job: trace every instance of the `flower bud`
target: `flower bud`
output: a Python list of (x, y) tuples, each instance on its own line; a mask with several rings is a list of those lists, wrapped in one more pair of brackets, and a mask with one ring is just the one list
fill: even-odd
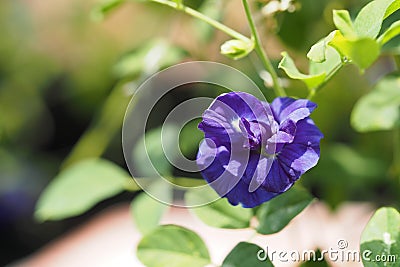
[(221, 54), (225, 55), (226, 56), (235, 60), (242, 58), (248, 55), (254, 48), (254, 42), (252, 41), (246, 41), (234, 39), (228, 41), (221, 45)]

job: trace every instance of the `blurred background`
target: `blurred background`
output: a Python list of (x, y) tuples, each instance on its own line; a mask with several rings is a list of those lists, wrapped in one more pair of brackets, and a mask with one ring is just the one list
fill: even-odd
[[(51, 240), (86, 221), (100, 210), (115, 203), (128, 201), (135, 195), (124, 193), (102, 202), (83, 215), (62, 221), (39, 223), (34, 220), (33, 215), (36, 202), (41, 192), (62, 168), (85, 158), (101, 156), (125, 168), (121, 145), (121, 127), (125, 109), (136, 86), (151, 74), (172, 64), (193, 60), (211, 60), (231, 65), (246, 73), (260, 86), (265, 86), (259, 75), (261, 64), (253, 57), (233, 62), (219, 54), (219, 47), (228, 37), (174, 10), (152, 3), (130, 1), (116, 9), (98, 1), (59, 0), (51, 1), (27, 0), (0, 1), (0, 29), (2, 33), (0, 40), (0, 234), (1, 238), (0, 261), (1, 266), (33, 253)], [(377, 206), (388, 205), (399, 207), (399, 185), (393, 157), (393, 133), (388, 131), (359, 134), (350, 127), (350, 113), (358, 98), (369, 91), (378, 78), (396, 68), (389, 57), (383, 57), (362, 76), (354, 66), (346, 66), (314, 100), (319, 106), (312, 117), (325, 135), (321, 148), (320, 164), (302, 178), (302, 184), (333, 209), (345, 201), (370, 202)], [(263, 37), (266, 49), (276, 65), (280, 61), (280, 51), (288, 51), (302, 70), (307, 68), (306, 54), (311, 46), (334, 28), (332, 21), (332, 9), (348, 9), (355, 15), (368, 0), (298, 0), (287, 10), (272, 14), (265, 7), (270, 1), (257, 1), (256, 19)], [(249, 32), (240, 1), (201, 1), (191, 0), (184, 3), (212, 16), (244, 34)], [(219, 92), (201, 86), (180, 89), (165, 98), (159, 107), (169, 110), (184, 99), (195, 96), (216, 96)], [(181, 146), (188, 157), (195, 157), (198, 142), (202, 137), (195, 124), (191, 123), (183, 133)], [(305, 97), (307, 92), (303, 83), (291, 82), (288, 89), (290, 95)], [(156, 47), (162, 47), (164, 52), (156, 64), (151, 64), (145, 56)], [(161, 125), (163, 116), (155, 114), (148, 128), (155, 128)], [(396, 38), (386, 48), (400, 53), (400, 40)], [(177, 169), (173, 174), (182, 175)], [(268, 97), (272, 101), (272, 89)]]

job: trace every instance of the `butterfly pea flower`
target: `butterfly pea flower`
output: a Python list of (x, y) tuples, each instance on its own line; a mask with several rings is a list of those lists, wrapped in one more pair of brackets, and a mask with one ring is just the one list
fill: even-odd
[(323, 135), (314, 123), (309, 117), (312, 111), (316, 108), (316, 104), (308, 100), (302, 99), (297, 100), (289, 97), (277, 98), (270, 104), (262, 101), (247, 93), (241, 92), (231, 92), (218, 96), (204, 113), (198, 128), (203, 131), (205, 138), (200, 144), (196, 162), (204, 178), (221, 197), (226, 197), (232, 205), (240, 204), (244, 207), (251, 208), (259, 205), (285, 192), (307, 171), (316, 165), (320, 156), (320, 141)]

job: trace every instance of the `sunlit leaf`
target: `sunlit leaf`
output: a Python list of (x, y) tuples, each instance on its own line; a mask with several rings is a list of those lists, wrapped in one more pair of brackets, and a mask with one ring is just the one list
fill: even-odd
[(279, 68), (283, 69), (285, 72), (290, 78), (300, 80), (304, 82), (307, 86), (310, 89), (314, 88), (323, 82), (326, 76), (326, 73), (322, 73), (313, 75), (307, 75), (300, 72), (295, 65), (293, 61), (290, 57), (285, 51), (282, 55), (283, 57), (279, 64)]
[(368, 68), (378, 57), (380, 53), (380, 47), (376, 40), (369, 38), (363, 38), (351, 40), (345, 38), (340, 32), (336, 32), (334, 37), (329, 44), (335, 48), (340, 54), (350, 60), (355, 64), (362, 70)]
[(197, 234), (190, 230), (176, 225), (166, 225), (159, 227), (150, 233), (144, 236), (138, 245), (137, 254), (138, 259), (147, 267), (165, 267), (166, 265), (169, 267), (185, 267), (189, 266), (194, 267), (203, 267), (210, 263), (210, 258), (209, 253), (203, 241)]
[(351, 124), (357, 131), (364, 132), (378, 130), (388, 130), (400, 124), (400, 77), (390, 77), (381, 80), (371, 92), (359, 99), (352, 112), (351, 119)]
[(241, 242), (235, 246), (229, 254), (225, 258), (221, 267), (272, 267), (274, 266), (268, 258), (264, 260), (258, 259), (257, 255), (264, 257), (266, 252), (261, 248), (257, 245), (251, 243), (245, 242)]
[(332, 31), (328, 36), (319, 41), (311, 47), (308, 53), (307, 52), (307, 57), (312, 61), (320, 63), (325, 61), (326, 59), (326, 50), (328, 46), (328, 44), (336, 34), (336, 31)]
[(394, 0), (392, 3), (387, 9), (384, 16), (384, 19), (388, 17), (395, 12), (400, 9), (400, 0)]
[(389, 41), (400, 34), (400, 21), (396, 21), (381, 35), (378, 39), (379, 44), (382, 46)]
[(328, 74), (334, 71), (334, 70), (342, 65), (342, 60), (340, 54), (333, 47), (329, 46), (327, 46), (325, 50), (325, 61), (324, 61), (320, 63), (312, 61), (310, 61), (309, 72), (312, 75), (320, 74), (322, 73), (326, 73)]
[(340, 30), (343, 35), (347, 38), (354, 38), (356, 35), (353, 24), (349, 12), (346, 10), (333, 10), (333, 19), (334, 23), (338, 30)]
[(39, 221), (52, 220), (58, 220), (78, 215), (83, 213), (99, 202), (123, 191), (130, 186), (130, 190), (135, 189), (134, 181), (126, 171), (113, 163), (103, 159), (88, 159), (75, 164), (65, 169), (56, 177), (50, 183), (42, 194), (37, 204), (36, 209), (35, 216)]
[[(214, 227), (235, 229), (236, 228), (245, 228), (249, 227), (250, 223), (250, 219), (252, 218), (252, 213), (251, 209), (243, 208), (239, 206), (232, 206), (225, 198), (221, 198), (212, 190), (201, 192), (194, 190), (189, 190), (185, 195), (186, 205), (192, 205), (196, 203), (211, 203), (204, 206), (198, 207), (193, 208), (192, 211), (206, 224)], [(218, 200), (211, 202), (216, 199)]]
[(368, 223), (361, 236), (361, 244), (360, 249), (363, 256), (362, 260), (365, 267), (393, 267), (398, 266), (398, 262), (400, 253), (400, 214), (395, 208), (380, 208), (375, 213)]
[(312, 202), (313, 198), (305, 189), (295, 186), (288, 191), (277, 197), (261, 205), (256, 211), (256, 217), (258, 218), (259, 224), (257, 227), (257, 232), (263, 234), (272, 234), (278, 232), (284, 228), (288, 223), (308, 206)]
[(373, 39), (376, 38), (380, 31), (382, 24), (384, 18), (388, 8), (392, 4), (394, 0), (374, 0), (367, 4), (358, 14), (354, 22), (354, 27), (356, 32), (359, 37), (368, 37)]

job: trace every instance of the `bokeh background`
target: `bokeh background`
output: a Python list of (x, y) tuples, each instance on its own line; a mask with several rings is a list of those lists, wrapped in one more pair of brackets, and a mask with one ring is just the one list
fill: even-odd
[[(53, 1), (23, 0), (0, 1), (0, 238), (0, 265), (4, 265), (33, 253), (53, 239), (86, 221), (105, 207), (130, 200), (134, 195), (130, 193), (123, 193), (97, 205), (84, 215), (62, 221), (39, 223), (35, 221), (33, 215), (36, 202), (43, 189), (62, 168), (88, 157), (102, 156), (125, 168), (121, 145), (121, 127), (124, 113), (133, 89), (152, 73), (173, 63), (194, 60), (211, 60), (231, 65), (246, 73), (260, 86), (265, 86), (259, 75), (261, 64), (253, 56), (239, 61), (232, 61), (219, 54), (219, 45), (230, 38), (213, 30), (185, 15), (157, 4), (131, 1), (110, 12), (104, 17), (98, 1), (59, 0)], [(392, 132), (357, 133), (350, 125), (351, 110), (359, 97), (368, 92), (379, 77), (394, 70), (394, 64), (389, 57), (384, 56), (362, 76), (354, 66), (346, 66), (315, 99), (319, 106), (312, 117), (325, 135), (321, 148), (322, 153), (319, 165), (302, 178), (302, 184), (333, 209), (345, 201), (369, 202), (376, 206), (389, 205), (399, 207), (399, 184), (393, 156), (394, 137)], [(294, 10), (281, 12), (268, 17), (260, 11), (269, 1), (259, 1), (256, 17), (267, 51), (276, 65), (279, 61), (281, 51), (288, 50), (302, 70), (306, 69), (306, 55), (311, 45), (333, 29), (331, 9), (348, 9), (354, 15), (368, 0), (299, 0), (294, 3)], [(249, 33), (240, 1), (192, 1), (184, 1), (190, 6), (202, 9), (240, 32)], [(197, 96), (216, 96), (218, 92), (200, 86), (178, 90), (163, 100), (160, 107), (169, 110), (182, 100)], [(182, 146), (187, 156), (193, 158), (196, 153), (196, 145), (201, 136), (193, 122), (186, 130), (187, 138), (182, 137)], [(165, 49), (163, 60), (156, 66), (149, 65), (145, 55), (155, 46), (161, 44)], [(288, 90), (290, 95), (306, 96), (306, 87), (299, 82), (290, 82)], [(161, 124), (164, 115), (155, 115), (148, 127), (155, 128)], [(388, 48), (400, 51), (400, 39), (393, 40)], [(177, 169), (174, 174), (183, 175)], [(268, 96), (272, 100), (272, 89)]]

